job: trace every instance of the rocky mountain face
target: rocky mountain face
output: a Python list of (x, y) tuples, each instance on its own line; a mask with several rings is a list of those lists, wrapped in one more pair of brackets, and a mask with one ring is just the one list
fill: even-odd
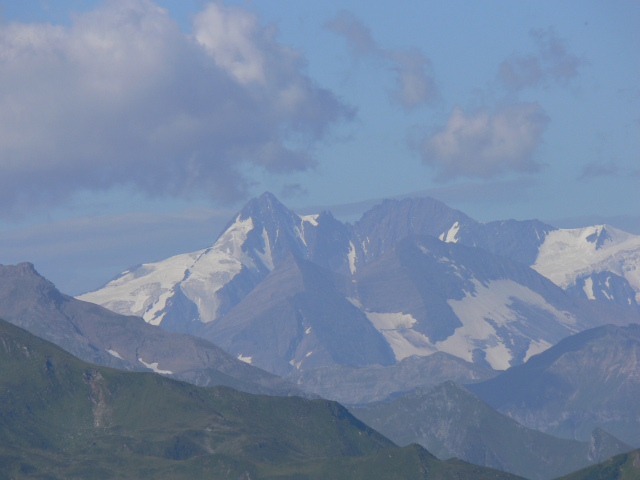
[(129, 370), (152, 371), (200, 385), (225, 385), (251, 392), (281, 395), (300, 394), (300, 390), (280, 378), (240, 361), (217, 346), (201, 338), (169, 332), (150, 325), (138, 317), (120, 315), (97, 305), (75, 299), (59, 292), (52, 283), (39, 275), (31, 264), (24, 263), (14, 266), (0, 266), (0, 317), (60, 346), (80, 359), (96, 364)]
[(286, 375), (293, 369), (302, 369), (328, 365), (392, 365), (395, 361), (392, 349), (361, 310), (348, 301), (342, 288), (348, 285), (345, 279), (313, 263), (291, 255), (281, 264), (228, 314), (216, 322), (204, 325), (198, 334), (208, 339), (234, 354), (279, 375)]
[(528, 265), (532, 264), (547, 233), (557, 229), (536, 220), (528, 221), (517, 221), (513, 220), (484, 223), (477, 222), (460, 211), (452, 209), (441, 202), (431, 198), (415, 198), (399, 200), (387, 200), (365, 213), (361, 219), (355, 223), (354, 230), (364, 252), (366, 261), (376, 258), (394, 247), (397, 242), (411, 235), (424, 235), (433, 236), (447, 243), (459, 243), (468, 246), (482, 248), (495, 254), (504, 256)]
[(634, 447), (640, 445), (640, 343), (640, 325), (635, 324), (624, 327), (609, 325), (585, 331), (564, 339), (544, 352), (531, 358), (526, 364), (514, 367), (487, 381), (467, 387), (495, 408), (526, 426), (565, 438), (574, 438), (584, 441), (588, 440), (594, 428), (599, 427), (609, 432)]
[(616, 454), (628, 451), (630, 447), (602, 430), (596, 428), (587, 442), (557, 438), (539, 431), (524, 427), (512, 419), (498, 412), (469, 391), (453, 382), (449, 381), (429, 389), (420, 389), (389, 401), (349, 408), (353, 414), (385, 435), (399, 445), (418, 443), (440, 458), (457, 457), (475, 464), (487, 466), (517, 474), (533, 480), (546, 480), (607, 459)]
[(292, 371), (286, 378), (308, 392), (345, 404), (365, 404), (385, 400), (419, 388), (430, 388), (448, 380), (468, 384), (482, 381), (493, 377), (499, 373), (485, 366), (471, 363), (444, 352), (438, 352), (424, 357), (412, 355), (390, 366), (373, 365), (359, 366), (341, 365), (325, 366)]

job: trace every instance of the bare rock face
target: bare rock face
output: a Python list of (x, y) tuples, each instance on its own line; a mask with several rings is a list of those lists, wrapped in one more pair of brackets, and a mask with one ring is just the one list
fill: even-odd
[(419, 443), (440, 458), (456, 457), (473, 463), (514, 473), (535, 480), (550, 479), (608, 458), (632, 448), (601, 429), (595, 429), (589, 441), (582, 442), (570, 439), (562, 439), (525, 427), (514, 420), (500, 413), (463, 387), (452, 382), (446, 382), (430, 389), (419, 389), (389, 401), (350, 408), (353, 414), (385, 435), (399, 445)]
[(332, 365), (390, 365), (396, 362), (393, 353), (388, 343), (360, 309), (347, 300), (344, 290), (350, 284), (345, 278), (310, 262), (291, 255), (229, 313), (218, 321), (204, 326), (199, 334), (231, 352), (244, 358), (250, 358), (252, 363), (280, 375), (286, 375), (293, 371)]
[(308, 392), (317, 394), (324, 398), (332, 399), (344, 404), (364, 404), (386, 400), (397, 396), (401, 393), (412, 391), (418, 388), (430, 388), (448, 380), (466, 384), (479, 382), (493, 377), (499, 373), (485, 366), (467, 362), (455, 356), (442, 352), (437, 352), (428, 356), (410, 356), (390, 366), (374, 365), (358, 366), (340, 365), (326, 366), (293, 371), (286, 378)]
[(496, 408), (527, 426), (559, 436), (589, 441), (593, 430), (599, 427), (614, 435), (632, 446), (640, 445), (640, 334), (640, 325), (635, 324), (624, 327), (609, 325), (585, 331), (563, 340), (523, 365), (515, 367), (492, 379), (467, 387)]

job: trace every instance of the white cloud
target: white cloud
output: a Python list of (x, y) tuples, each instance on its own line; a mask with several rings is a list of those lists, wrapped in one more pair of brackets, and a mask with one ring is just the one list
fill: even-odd
[(348, 11), (342, 10), (336, 17), (326, 24), (326, 27), (346, 38), (352, 55), (356, 58), (364, 56), (371, 56), (381, 59), (387, 63), (390, 69), (396, 73), (396, 86), (390, 93), (390, 98), (408, 109), (432, 103), (439, 95), (433, 77), (430, 73), (432, 69), (430, 60), (417, 49), (382, 49), (373, 38), (370, 31), (361, 21)]
[(564, 41), (558, 37), (554, 29), (537, 29), (531, 30), (530, 34), (536, 46), (535, 54), (518, 55), (514, 54), (509, 59), (502, 62), (499, 68), (499, 77), (507, 88), (511, 90), (519, 90), (529, 87), (534, 87), (552, 81), (565, 84), (578, 75), (578, 69), (588, 61), (569, 52)]
[(193, 18), (193, 35), (185, 35), (166, 11), (149, 0), (112, 0), (94, 11), (76, 16), (70, 27), (16, 23), (0, 25), (0, 164), (0, 203), (3, 215), (44, 203), (59, 202), (75, 192), (126, 185), (151, 195), (187, 196), (205, 192), (216, 200), (233, 201), (245, 196), (248, 182), (241, 169), (245, 163), (277, 173), (305, 170), (315, 164), (308, 151), (336, 121), (351, 118), (354, 113), (330, 92), (317, 86), (304, 72), (305, 64), (301, 55), (277, 41), (275, 28), (261, 25), (256, 15), (240, 8), (210, 4)]
[(536, 103), (522, 103), (506, 106), (493, 112), (484, 109), (467, 115), (459, 106), (454, 107), (445, 126), (425, 140), (422, 146), (423, 161), (435, 169), (438, 180), (448, 180), (456, 177), (489, 178), (510, 172), (534, 172), (543, 167), (533, 156), (541, 141), (542, 134), (549, 120), (542, 108)]

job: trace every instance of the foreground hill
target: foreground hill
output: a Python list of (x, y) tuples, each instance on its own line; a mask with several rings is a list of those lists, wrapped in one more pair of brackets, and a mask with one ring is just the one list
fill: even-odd
[(562, 437), (588, 440), (593, 429), (599, 427), (609, 432), (634, 447), (640, 445), (640, 341), (640, 324), (623, 327), (609, 325), (588, 330), (567, 338), (544, 352), (531, 358), (526, 364), (514, 367), (494, 378), (467, 387), (495, 408), (527, 426)]
[(0, 450), (1, 478), (192, 478), (345, 478), (514, 479), (514, 476), (457, 461), (441, 462), (419, 446), (398, 449), (387, 439), (354, 418), (339, 404), (323, 400), (259, 396), (239, 392), (225, 387), (201, 388), (154, 374), (123, 372), (82, 362), (55, 346), (0, 320)]
[(203, 339), (183, 334), (168, 332), (148, 324), (138, 317), (119, 315), (97, 305), (77, 300), (59, 292), (53, 284), (38, 274), (30, 263), (23, 263), (15, 266), (0, 266), (0, 317), (58, 345), (79, 358), (92, 363), (129, 370), (154, 371), (202, 386), (224, 385), (250, 392), (284, 395), (301, 393), (294, 386), (271, 374), (242, 362), (215, 345)]
[(608, 460), (599, 464), (581, 470), (565, 476), (557, 480), (637, 480), (640, 476), (640, 448), (633, 451), (615, 456)]
[(418, 443), (440, 458), (457, 457), (470, 462), (518, 474), (533, 480), (550, 479), (630, 450), (629, 446), (601, 430), (594, 431), (589, 442), (557, 438), (539, 431), (524, 427), (512, 419), (498, 412), (466, 389), (452, 382), (446, 382), (431, 389), (420, 389), (389, 401), (349, 408), (354, 415), (400, 445)]

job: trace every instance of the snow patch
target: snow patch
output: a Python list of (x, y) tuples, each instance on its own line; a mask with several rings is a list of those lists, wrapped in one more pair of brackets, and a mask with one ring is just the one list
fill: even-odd
[(264, 244), (263, 252), (256, 251), (256, 254), (260, 259), (265, 267), (271, 271), (274, 269), (274, 264), (271, 246), (269, 236), (265, 228), (263, 226), (262, 232), (262, 236)]
[(147, 368), (152, 370), (156, 373), (160, 374), (164, 374), (168, 375), (169, 374), (173, 374), (173, 372), (168, 370), (162, 370), (158, 368), (158, 362), (149, 363), (143, 362), (142, 358), (138, 358), (138, 361), (143, 364)]
[(178, 255), (157, 263), (145, 264), (110, 282), (104, 288), (76, 297), (80, 300), (98, 304), (123, 315), (135, 315), (143, 317), (147, 321), (151, 321), (153, 314), (146, 313), (151, 310), (156, 313), (163, 308), (153, 309), (154, 305), (162, 296), (165, 302), (172, 288), (179, 282), (183, 280), (188, 270), (202, 254), (204, 250), (192, 253)]
[(305, 330), (305, 334), (309, 334), (311, 332), (312, 328), (313, 327), (309, 327)]
[(317, 219), (319, 216), (319, 214), (313, 214), (315, 215), (311, 215), (299, 216), (303, 222), (308, 222), (317, 227), (318, 225)]
[(420, 356), (427, 356), (436, 352), (437, 348), (434, 347), (426, 336), (411, 329), (404, 330), (386, 330), (381, 332), (393, 350), (396, 360), (400, 361), (407, 357), (415, 355)]
[(443, 240), (447, 243), (457, 243), (459, 239), (456, 236), (460, 228), (459, 222), (456, 221), (446, 234), (446, 236)]
[(124, 360), (120, 355), (119, 353), (113, 350), (107, 349), (106, 351), (113, 356), (119, 359)]
[(363, 251), (365, 254), (365, 256), (368, 252), (367, 253), (366, 243), (369, 243), (369, 237), (366, 238), (366, 239), (362, 241), (362, 247)]
[(180, 285), (183, 294), (198, 306), (200, 320), (206, 323), (217, 319), (220, 300), (216, 293), (239, 273), (243, 267), (252, 269), (256, 268), (252, 259), (242, 248), (248, 234), (253, 228), (253, 220), (249, 218), (242, 220), (239, 214), (235, 222), (219, 239), (212, 247), (191, 253), (178, 255), (162, 261), (143, 265), (126, 273), (109, 283), (100, 290), (79, 296), (80, 300), (96, 303), (120, 314), (141, 316), (147, 322), (157, 326), (162, 321), (167, 301), (175, 292), (176, 285)]
[(427, 337), (411, 328), (416, 323), (416, 319), (410, 314), (398, 313), (387, 313), (365, 312), (367, 317), (378, 331), (382, 334), (392, 348), (396, 360), (400, 361), (405, 358), (413, 355), (426, 356), (436, 352), (437, 350), (431, 343)]
[(366, 312), (367, 317), (378, 331), (388, 330), (395, 330), (399, 328), (411, 328), (416, 323), (416, 319), (411, 314), (395, 313), (386, 313)]
[(442, 341), (435, 344), (437, 349), (459, 357), (471, 362), (473, 358), (473, 352), (477, 347), (485, 351), (488, 363), (496, 370), (509, 369), (513, 356), (498, 334), (494, 326), (510, 328), (509, 325), (514, 322), (527, 322), (510, 308), (515, 299), (548, 312), (571, 332), (576, 332), (576, 319), (567, 312), (557, 310), (541, 296), (528, 288), (510, 280), (497, 280), (489, 282), (487, 286), (473, 279), (475, 290), (474, 294), (467, 292), (462, 300), (447, 300), (450, 306), (463, 325), (455, 330), (454, 334)]
[[(636, 293), (636, 300), (640, 302), (640, 236), (630, 234), (606, 225), (600, 225), (576, 229), (562, 229), (549, 232), (539, 249), (537, 258), (532, 268), (559, 286), (565, 289), (574, 284), (578, 278), (601, 272), (608, 271), (623, 277), (627, 280)], [(607, 238), (599, 245), (592, 239)]]
[(353, 305), (359, 309), (364, 310), (364, 308), (360, 301), (358, 299), (351, 297), (346, 297), (347, 300)]
[(252, 364), (252, 356), (246, 356), (246, 357), (241, 354), (238, 354), (237, 359), (244, 362), (248, 364)]
[(552, 346), (552, 344), (543, 340), (531, 340), (529, 346), (529, 347), (523, 360), (525, 362), (527, 362), (531, 356), (536, 355), (546, 350)]
[(583, 287), (583, 290), (589, 300), (595, 300), (595, 297), (593, 293), (593, 278), (589, 277), (585, 279), (585, 283)]
[(355, 259), (356, 261), (356, 253), (354, 244), (350, 240), (350, 249), (348, 253), (348, 255), (349, 267), (352, 275), (355, 274), (356, 270)]
[(220, 299), (216, 293), (240, 273), (243, 267), (255, 270), (255, 265), (247, 253), (242, 251), (242, 246), (246, 240), (248, 234), (253, 228), (253, 219), (240, 220), (239, 216), (234, 225), (226, 231), (214, 245), (203, 253), (189, 270), (187, 277), (181, 284), (181, 289), (187, 298), (197, 305), (201, 322), (206, 323), (213, 321), (219, 316), (218, 311), (220, 304)]

